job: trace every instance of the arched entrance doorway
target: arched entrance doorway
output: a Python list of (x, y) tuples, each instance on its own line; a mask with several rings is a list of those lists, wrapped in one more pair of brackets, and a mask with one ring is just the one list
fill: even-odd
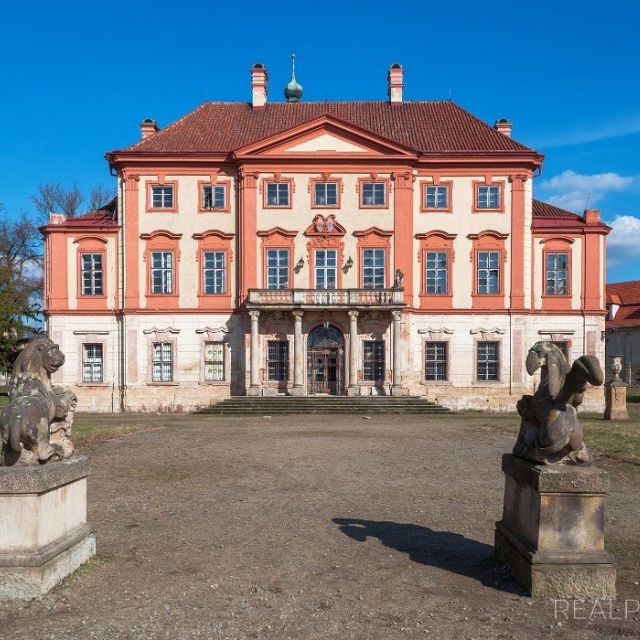
[(309, 333), (307, 344), (307, 394), (319, 394), (342, 395), (344, 391), (344, 365), (345, 343), (344, 337), (340, 329), (332, 324), (318, 326)]

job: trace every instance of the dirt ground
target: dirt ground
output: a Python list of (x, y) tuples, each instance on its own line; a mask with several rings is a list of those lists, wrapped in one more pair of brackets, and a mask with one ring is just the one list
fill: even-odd
[[(494, 522), (501, 516), (503, 482), (499, 457), (513, 446), (514, 435), (492, 425), (492, 416), (334, 417), (290, 416), (267, 419), (183, 415), (141, 416), (79, 416), (79, 449), (90, 456), (89, 516), (98, 540), (98, 555), (48, 595), (34, 602), (0, 605), (1, 639), (124, 638), (138, 639), (245, 638), (287, 639), (488, 638), (600, 638), (640, 636), (640, 613), (624, 616), (624, 599), (640, 600), (639, 516), (640, 475), (634, 466), (605, 458), (601, 465), (612, 473), (612, 493), (607, 505), (608, 548), (619, 557), (617, 602), (588, 621), (555, 617), (552, 601), (531, 601), (492, 559)], [(589, 617), (591, 606), (577, 610), (580, 617)]]

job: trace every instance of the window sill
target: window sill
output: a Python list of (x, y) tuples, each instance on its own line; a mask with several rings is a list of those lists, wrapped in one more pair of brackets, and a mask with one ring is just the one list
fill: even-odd
[(80, 382), (76, 384), (76, 386), (86, 388), (109, 388), (112, 386), (110, 383), (100, 382)]
[(180, 383), (174, 381), (168, 382), (157, 382), (151, 381), (153, 382), (147, 382), (147, 386), (158, 386), (162, 387), (169, 386), (167, 387), (174, 386), (179, 386)]
[(108, 296), (105, 294), (79, 294), (77, 297), (78, 300), (106, 300)]
[(557, 300), (566, 299), (571, 300), (573, 296), (570, 292), (569, 294), (542, 294), (541, 297), (543, 299)]
[(175, 214), (179, 213), (177, 208), (148, 208), (147, 210), (146, 208), (146, 213), (168, 213)]
[(202, 380), (198, 383), (202, 386), (229, 386), (230, 382), (225, 380), (219, 381), (206, 381)]
[(424, 208), (420, 209), (421, 214), (422, 213), (441, 213), (452, 214), (453, 212), (451, 208)]
[[(214, 208), (210, 209), (199, 209), (198, 212), (200, 214), (208, 214), (227, 213), (231, 213), (230, 208)], [(155, 209), (154, 212), (156, 211)]]

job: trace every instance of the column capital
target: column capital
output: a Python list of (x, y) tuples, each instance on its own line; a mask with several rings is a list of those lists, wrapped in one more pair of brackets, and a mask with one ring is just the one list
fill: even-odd
[(349, 310), (348, 313), (349, 319), (352, 321), (357, 319), (359, 315), (359, 311), (357, 310)]
[(391, 311), (393, 320), (397, 322), (401, 321), (402, 317), (402, 311)]
[(304, 311), (300, 310), (293, 310), (291, 313), (295, 320), (302, 320), (302, 319), (304, 315)]
[(514, 174), (509, 176), (509, 182), (511, 182), (513, 186), (512, 187), (513, 190), (522, 190), (524, 187), (524, 183), (527, 181), (528, 177), (526, 174)]
[(252, 321), (254, 320), (258, 320), (260, 315), (260, 310), (250, 310), (249, 313), (249, 315)]

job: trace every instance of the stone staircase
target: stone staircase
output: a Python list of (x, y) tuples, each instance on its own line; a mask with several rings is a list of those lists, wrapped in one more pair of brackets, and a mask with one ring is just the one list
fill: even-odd
[(198, 413), (212, 415), (253, 415), (257, 416), (295, 414), (362, 415), (373, 416), (382, 414), (421, 415), (449, 413), (449, 409), (429, 401), (422, 397), (408, 396), (358, 396), (354, 397), (336, 396), (316, 396), (294, 397), (287, 396), (261, 397), (238, 396), (229, 398), (209, 407), (201, 409)]

